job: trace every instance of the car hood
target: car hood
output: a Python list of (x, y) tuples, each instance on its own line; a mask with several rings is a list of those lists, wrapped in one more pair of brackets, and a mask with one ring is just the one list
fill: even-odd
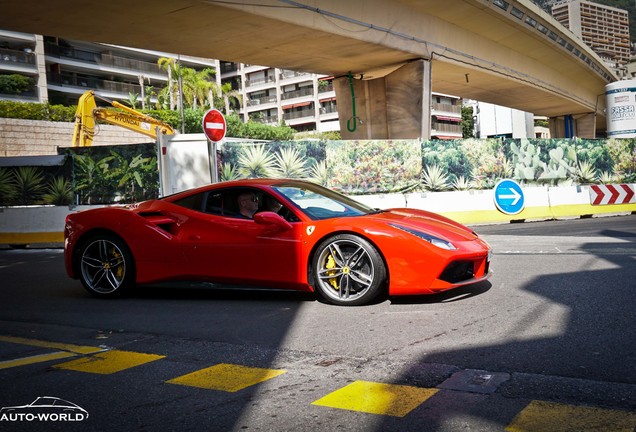
[(435, 213), (416, 209), (398, 208), (394, 208), (372, 215), (377, 219), (386, 223), (391, 223), (441, 236), (450, 241), (462, 241), (473, 240), (478, 237), (476, 233), (469, 228), (461, 224), (450, 219)]

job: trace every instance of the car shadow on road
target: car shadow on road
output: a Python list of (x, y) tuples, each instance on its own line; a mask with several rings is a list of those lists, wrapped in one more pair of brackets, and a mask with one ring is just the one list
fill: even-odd
[(391, 304), (401, 305), (408, 304), (426, 304), (447, 303), (459, 301), (463, 300), (486, 293), (493, 285), (488, 281), (483, 281), (481, 282), (464, 286), (458, 288), (445, 291), (436, 294), (405, 296), (396, 296), (390, 297)]
[(232, 286), (215, 284), (204, 282), (168, 282), (164, 283), (135, 286), (124, 298), (132, 298), (162, 300), (187, 299), (243, 301), (247, 300), (276, 302), (281, 301), (303, 302), (316, 300), (315, 293), (297, 291), (248, 286)]

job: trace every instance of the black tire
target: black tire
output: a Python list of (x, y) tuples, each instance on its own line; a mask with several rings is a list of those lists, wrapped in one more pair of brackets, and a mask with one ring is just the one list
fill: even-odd
[(376, 248), (364, 238), (349, 234), (339, 234), (324, 240), (317, 248), (312, 261), (312, 267), (315, 289), (327, 302), (338, 305), (361, 305), (370, 303), (382, 293), (386, 280), (386, 268), (383, 260)]
[(79, 263), (79, 279), (87, 291), (98, 297), (115, 297), (120, 295), (135, 284), (135, 269), (133, 257), (127, 245), (118, 237), (108, 234), (99, 234), (92, 237), (85, 242), (78, 253)]

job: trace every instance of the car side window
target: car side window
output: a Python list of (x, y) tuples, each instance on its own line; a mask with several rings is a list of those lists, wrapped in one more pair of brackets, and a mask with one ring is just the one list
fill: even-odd
[(184, 198), (174, 201), (173, 204), (186, 208), (197, 211), (203, 211), (203, 204), (204, 194), (200, 193), (201, 194), (196, 194), (188, 196)]
[(205, 210), (204, 208), (205, 213), (220, 215), (223, 215), (223, 198), (222, 193), (209, 193), (206, 201)]
[(239, 199), (246, 194), (251, 194), (255, 200), (254, 205), (256, 209), (255, 213), (262, 211), (273, 211), (277, 213), (289, 222), (296, 222), (300, 220), (285, 206), (281, 202), (265, 192), (256, 189), (246, 188), (234, 188), (218, 191), (212, 191), (191, 195), (175, 201), (173, 203), (179, 206), (208, 214), (227, 217), (244, 218), (250, 218), (240, 214)]

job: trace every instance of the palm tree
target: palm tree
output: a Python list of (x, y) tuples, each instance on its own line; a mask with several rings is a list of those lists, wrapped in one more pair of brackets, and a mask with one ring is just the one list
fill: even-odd
[[(214, 107), (213, 101), (214, 95), (219, 93), (218, 85), (214, 79), (216, 72), (213, 68), (206, 68), (193, 74), (193, 82), (194, 94), (196, 99), (202, 107), (205, 107), (206, 99), (210, 108)], [(197, 108), (196, 107), (193, 102), (193, 108)]]
[(139, 98), (139, 94), (135, 93), (129, 92), (127, 101), (132, 108), (135, 109), (136, 109), (137, 102)]
[(158, 66), (163, 70), (167, 71), (168, 75), (168, 84), (167, 89), (169, 96), (169, 102), (170, 110), (175, 110), (175, 90), (178, 91), (179, 88), (175, 89), (175, 83), (173, 81), (173, 72), (178, 72), (177, 69), (178, 67), (174, 58), (162, 57), (158, 59)]
[(230, 113), (230, 108), (231, 106), (239, 109), (242, 104), (242, 95), (238, 90), (234, 90), (231, 83), (224, 83), (221, 87), (221, 95), (222, 93), (225, 109), (225, 113), (226, 115)]

